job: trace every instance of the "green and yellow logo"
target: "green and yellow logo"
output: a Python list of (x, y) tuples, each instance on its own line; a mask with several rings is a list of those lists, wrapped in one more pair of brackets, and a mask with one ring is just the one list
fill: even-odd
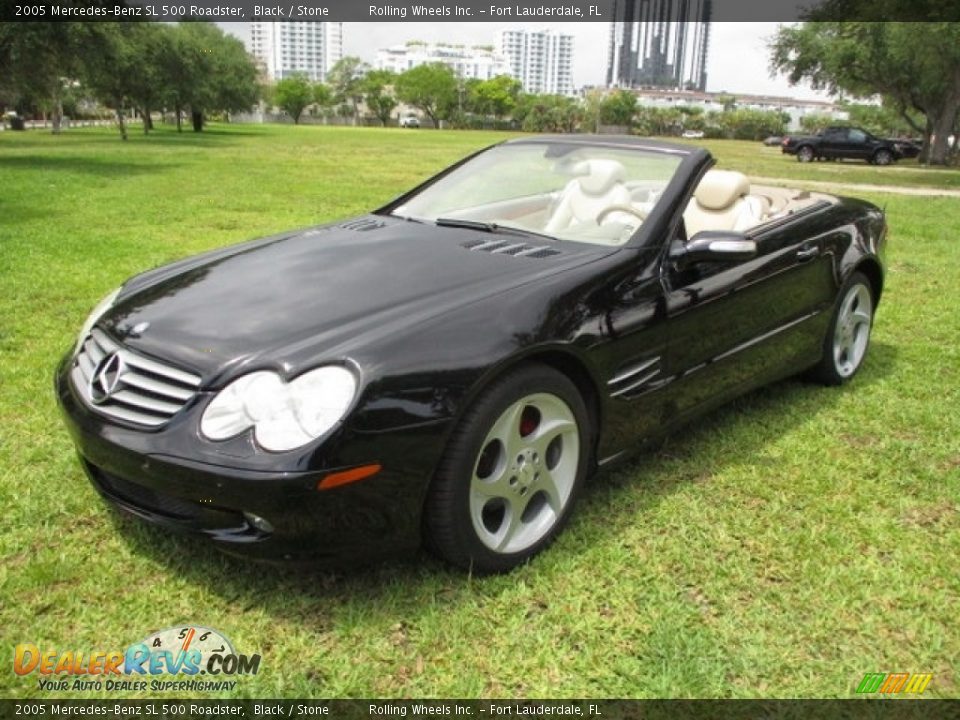
[(922, 694), (929, 684), (932, 678), (932, 673), (912, 673), (902, 672), (898, 673), (866, 673), (856, 690), (857, 694), (870, 694), (874, 693), (889, 694), (907, 693), (912, 694)]

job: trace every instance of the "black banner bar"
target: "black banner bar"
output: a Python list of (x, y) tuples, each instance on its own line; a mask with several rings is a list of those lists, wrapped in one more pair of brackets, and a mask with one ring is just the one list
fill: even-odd
[(475, 720), (572, 720), (748, 720), (754, 718), (769, 720), (922, 720), (960, 718), (960, 700), (909, 699), (795, 700), (474, 700), (275, 700), (140, 700), (119, 698), (110, 700), (0, 700), (0, 720), (63, 718), (154, 719), (208, 720), (212, 718), (273, 718), (353, 720), (411, 720), (457, 718)]
[[(283, 21), (388, 22), (613, 22), (616, 0), (406, 0), (4, 0), (0, 5), (0, 21), (177, 21), (191, 19), (240, 22), (254, 20)], [(710, 5), (710, 20), (720, 22), (797, 21), (818, 7), (829, 4), (835, 20), (848, 14), (850, 20), (960, 20), (960, 5), (945, 4), (933, 17), (925, 18), (901, 2), (901, 14), (910, 13), (908, 17), (893, 16), (887, 10), (883, 18), (872, 17), (877, 8), (865, 0), (851, 0), (839, 3), (835, 0), (714, 0)]]

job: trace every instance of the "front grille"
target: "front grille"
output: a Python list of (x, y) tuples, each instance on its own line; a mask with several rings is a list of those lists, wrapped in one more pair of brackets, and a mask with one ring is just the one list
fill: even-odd
[(70, 376), (76, 390), (88, 405), (96, 412), (134, 424), (153, 428), (161, 426), (173, 417), (196, 393), (202, 379), (198, 376), (137, 354), (121, 346), (99, 329), (94, 328), (77, 355)]

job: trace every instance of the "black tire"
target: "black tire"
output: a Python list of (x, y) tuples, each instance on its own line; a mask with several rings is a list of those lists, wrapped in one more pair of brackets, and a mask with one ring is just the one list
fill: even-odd
[(816, 158), (816, 154), (811, 146), (807, 145), (799, 147), (796, 154), (798, 162), (806, 163), (810, 162)]
[[(831, 319), (822, 346), (822, 356), (818, 364), (812, 368), (810, 374), (812, 378), (828, 386), (837, 386), (849, 381), (860, 369), (868, 351), (876, 303), (875, 294), (871, 283), (865, 275), (856, 271), (845, 283), (838, 294)], [(866, 325), (862, 351), (854, 361), (844, 362), (843, 353), (838, 360), (835, 350), (839, 341), (837, 328), (852, 293), (858, 293), (858, 302), (863, 303), (869, 297), (869, 321)]]
[[(565, 375), (544, 364), (529, 364), (517, 368), (496, 381), (481, 394), (467, 411), (452, 435), (428, 492), (424, 510), (424, 536), (428, 549), (446, 561), (479, 574), (506, 572), (521, 564), (548, 546), (567, 522), (589, 468), (592, 432), (587, 407), (575, 384)], [(548, 509), (547, 515), (553, 518), (544, 535), (527, 546), (515, 551), (499, 551), (488, 546), (474, 526), (475, 508), (471, 507), (472, 488), (484, 459), (482, 455), (493, 443), (488, 437), (507, 413), (522, 401), (536, 396), (558, 398), (572, 414), (576, 427), (567, 431), (578, 438), (577, 455), (569, 460), (567, 476), (573, 475), (572, 486), (559, 514)], [(526, 507), (532, 505), (541, 491), (532, 485)], [(512, 469), (504, 469), (500, 476), (520, 472)], [(510, 511), (504, 510), (504, 522), (514, 506), (510, 500)], [(524, 508), (517, 514), (521, 519), (527, 514)], [(547, 457), (545, 452), (542, 461), (546, 470)], [(540, 505), (550, 505), (545, 499)], [(513, 463), (512, 456), (505, 461)]]
[(886, 166), (892, 164), (894, 160), (894, 157), (891, 151), (884, 149), (879, 149), (874, 154), (872, 160), (873, 164), (881, 166)]

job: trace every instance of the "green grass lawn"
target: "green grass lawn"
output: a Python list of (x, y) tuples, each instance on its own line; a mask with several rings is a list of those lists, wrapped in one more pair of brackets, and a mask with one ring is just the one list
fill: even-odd
[[(933, 672), (927, 696), (960, 696), (960, 574), (960, 282), (960, 199), (877, 194), (867, 198), (888, 208), (890, 271), (867, 362), (855, 381), (837, 390), (790, 380), (749, 395), (668, 440), (661, 448), (594, 479), (565, 534), (546, 554), (508, 576), (472, 579), (425, 556), (345, 575), (308, 574), (238, 563), (192, 540), (170, 536), (108, 513), (83, 475), (55, 408), (51, 374), (94, 302), (131, 274), (198, 251), (375, 207), (460, 156), (505, 136), (489, 133), (302, 127), (216, 127), (201, 135), (166, 130), (122, 144), (109, 129), (72, 131), (58, 138), (40, 132), (0, 133), (0, 625), (6, 659), (0, 669), (0, 696), (42, 696), (35, 675), (20, 679), (10, 670), (14, 644), (25, 642), (62, 650), (119, 650), (156, 629), (191, 621), (223, 630), (240, 651), (263, 654), (260, 674), (239, 682), (237, 696), (364, 697), (379, 696), (850, 697), (865, 672)], [(957, 187), (958, 172), (839, 164), (803, 166), (757, 144), (710, 142), (723, 166), (788, 178)]]

